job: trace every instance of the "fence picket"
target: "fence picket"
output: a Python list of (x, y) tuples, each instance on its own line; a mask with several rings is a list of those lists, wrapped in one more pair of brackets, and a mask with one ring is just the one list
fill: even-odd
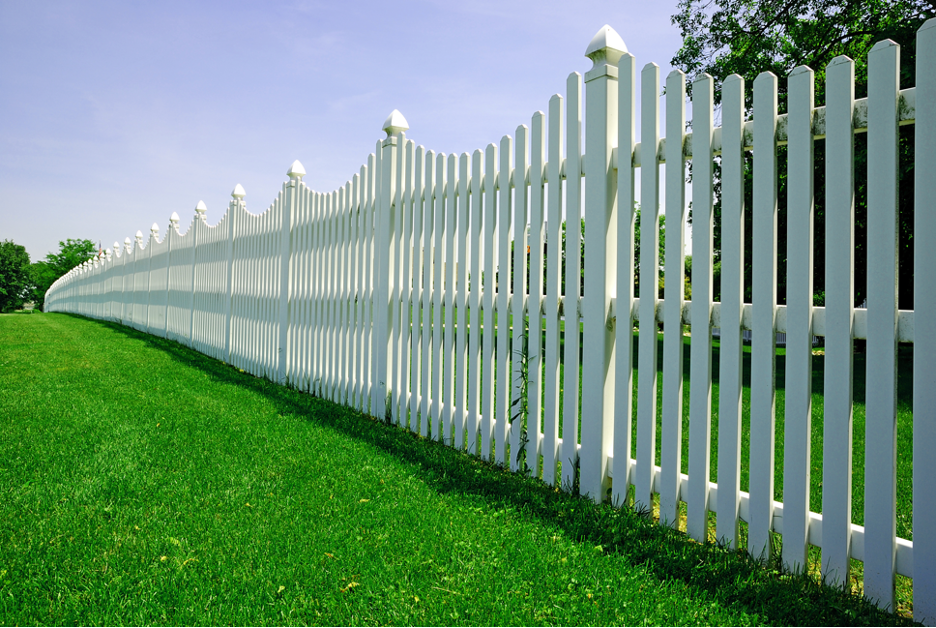
[(687, 533), (698, 542), (706, 542), (708, 538), (708, 514), (710, 506), (712, 375), (712, 348), (711, 315), (713, 295), (713, 244), (714, 224), (712, 138), (714, 127), (714, 80), (707, 74), (695, 79), (692, 90), (693, 154), (693, 175), (692, 198), (693, 213), (690, 384), (689, 477), (687, 501)]
[(835, 57), (827, 68), (826, 143), (826, 337), (824, 396), (822, 573), (832, 585), (849, 582), (851, 539), (853, 348), (852, 344), (854, 300), (854, 190), (853, 159), (854, 147), (851, 114), (854, 98), (854, 62), (845, 56)]
[(495, 462), (501, 465), (508, 465), (507, 445), (512, 397), (509, 390), (511, 375), (509, 294), (510, 290), (510, 244), (513, 237), (511, 190), (510, 180), (513, 169), (513, 139), (505, 134), (500, 143), (500, 165), (497, 179), (499, 192), (498, 215), (498, 235), (497, 306), (497, 354), (498, 358), (496, 398), (497, 406), (495, 418), (496, 425)]
[(527, 292), (526, 267), (526, 258), (527, 236), (526, 227), (529, 217), (529, 198), (526, 179), (529, 162), (529, 128), (525, 125), (519, 125), (516, 131), (514, 170), (510, 179), (513, 185), (513, 279), (512, 303), (511, 310), (512, 327), (510, 401), (508, 421), (511, 421), (510, 433), (509, 456), (510, 470), (517, 471), (520, 467), (520, 454), (524, 417), (517, 416), (523, 403), (520, 394), (522, 354), (526, 348), (525, 315), (524, 300)]
[(639, 328), (637, 446), (634, 508), (639, 509), (652, 509), (652, 499), (656, 444), (657, 390), (657, 338), (656, 313), (659, 258), (658, 243), (659, 219), (659, 175), (656, 151), (659, 141), (659, 67), (651, 62), (641, 70), (641, 216), (640, 220), (641, 244), (639, 282), (640, 287)]
[(683, 360), (682, 313), (684, 298), (685, 173), (683, 147), (686, 125), (685, 105), (686, 95), (684, 72), (673, 70), (666, 79), (666, 126), (665, 213), (668, 225), (666, 242), (665, 275), (668, 279), (664, 287), (665, 307), (664, 336), (662, 418), (661, 427), (660, 524), (678, 528), (678, 521), (682, 460), (683, 387)]
[[(469, 366), (467, 411), (468, 415), (466, 448), (469, 453), (477, 456), (479, 449), (478, 435), (480, 430), (479, 413), (479, 398), (481, 386), (481, 352), (482, 318), (485, 314), (490, 314), (490, 310), (481, 311), (482, 276), (482, 258), (485, 250), (490, 247), (490, 240), (486, 239), (482, 226), (482, 152), (477, 150), (472, 153), (471, 173), (470, 236), (465, 241), (471, 245), (469, 282), (464, 288), (467, 292), (467, 311), (469, 316), (473, 313), (469, 336), (468, 360)], [(493, 365), (493, 359), (486, 362), (489, 370)]]
[(530, 184), (530, 213), (528, 266), (529, 270), (528, 311), (529, 326), (528, 339), (528, 364), (529, 382), (527, 391), (528, 405), (527, 429), (529, 442), (526, 452), (526, 464), (532, 475), (538, 478), (540, 431), (542, 412), (542, 347), (543, 323), (541, 314), (543, 287), (543, 244), (545, 225), (545, 214), (544, 182), (546, 153), (546, 134), (545, 115), (540, 110), (533, 114), (531, 123)]
[(864, 595), (886, 609), (894, 609), (896, 553), (897, 357), (897, 245), (899, 229), (898, 216), (898, 111), (900, 47), (889, 39), (873, 46), (868, 58), (868, 225), (867, 296), (868, 300), (867, 381), (875, 383), (866, 390), (865, 426), (865, 528)]
[(582, 116), (582, 76), (575, 71), (567, 78), (566, 149), (566, 196), (566, 278), (565, 301), (563, 309), (565, 322), (564, 345), (564, 398), (559, 455), (561, 466), (561, 486), (570, 491), (575, 483), (579, 466), (578, 439), (580, 363), (581, 346), (578, 302), (581, 294), (581, 204)]
[(562, 255), (560, 233), (560, 225), (562, 217), (562, 184), (560, 177), (562, 159), (563, 107), (562, 97), (557, 94), (550, 97), (548, 119), (549, 126), (548, 135), (546, 234), (546, 260), (546, 297), (544, 306), (546, 331), (545, 350), (545, 364), (542, 380), (544, 397), (543, 444), (542, 449), (543, 463), (542, 480), (549, 485), (555, 485), (559, 450), (560, 341), (559, 301), (561, 285)]
[[(936, 308), (936, 273), (917, 271), (914, 275), (914, 310), (922, 313), (915, 321), (913, 374), (914, 381), (913, 404), (913, 532), (913, 559), (914, 619), (928, 625), (936, 625), (936, 535), (926, 533), (936, 518), (936, 484), (932, 480), (936, 475), (936, 425), (936, 328), (934, 324)], [(936, 269), (936, 213), (930, 211), (932, 199), (936, 197), (936, 75), (931, 71), (936, 65), (936, 19), (929, 19), (918, 32), (916, 68), (917, 92), (914, 194), (914, 268), (919, 269)]]
[(737, 75), (730, 75), (722, 86), (722, 258), (720, 328), (720, 361), (718, 451), (718, 476), (716, 539), (736, 550), (739, 540), (741, 443), (742, 361), (743, 350), (741, 331), (744, 285), (744, 174), (743, 130), (744, 120), (744, 79)]
[(773, 525), (775, 437), (775, 325), (777, 294), (777, 176), (776, 154), (777, 76), (765, 71), (754, 81), (754, 165), (752, 282), (753, 286), (753, 316), (751, 373), (750, 510), (748, 534), (748, 551), (755, 558), (768, 559), (772, 548), (770, 532)]
[(458, 160), (457, 208), (456, 210), (458, 230), (457, 240), (456, 273), (457, 278), (454, 284), (456, 316), (457, 323), (454, 330), (456, 343), (455, 352), (455, 389), (453, 411), (454, 446), (461, 451), (465, 446), (467, 382), (468, 370), (468, 352), (467, 345), (468, 325), (468, 242), (472, 241), (469, 230), (470, 199), (468, 194), (469, 172), (469, 155), (463, 152)]
[(789, 75), (788, 117), (787, 278), (787, 331), (785, 384), (783, 513), (784, 523), (782, 558), (787, 569), (802, 573), (807, 567), (811, 463), (812, 403), (812, 349), (813, 283), (814, 142), (812, 135), (812, 122), (814, 107), (814, 71), (802, 65)]
[(480, 173), (476, 175), (484, 195), (483, 205), (484, 239), (482, 247), (484, 254), (483, 287), (483, 314), (484, 318), (483, 339), (483, 373), (481, 411), (481, 458), (489, 461), (493, 457), (495, 416), (495, 393), (497, 361), (496, 347), (497, 321), (497, 314), (494, 307), (496, 288), (496, 275), (498, 264), (499, 226), (497, 212), (497, 147), (492, 143), (486, 147), (484, 155), (484, 172), (483, 185), (480, 181)]
[(627, 502), (629, 486), (634, 482), (631, 467), (633, 412), (633, 370), (634, 348), (633, 336), (634, 284), (634, 257), (635, 239), (634, 234), (636, 215), (633, 155), (636, 142), (635, 124), (636, 108), (636, 67), (634, 55), (624, 53), (618, 63), (619, 74), (618, 115), (618, 174), (617, 301), (616, 340), (614, 445), (613, 443), (614, 461), (611, 504), (622, 506)]

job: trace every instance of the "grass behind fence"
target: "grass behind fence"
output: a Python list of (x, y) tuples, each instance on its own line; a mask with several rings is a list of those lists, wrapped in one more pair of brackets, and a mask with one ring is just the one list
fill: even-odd
[(739, 555), (694, 543), (633, 514), (588, 503), (318, 399), (252, 377), (170, 342), (114, 325), (64, 315), (0, 316), (0, 624), (638, 624), (902, 624), (905, 620), (880, 613), (856, 597), (766, 569)]

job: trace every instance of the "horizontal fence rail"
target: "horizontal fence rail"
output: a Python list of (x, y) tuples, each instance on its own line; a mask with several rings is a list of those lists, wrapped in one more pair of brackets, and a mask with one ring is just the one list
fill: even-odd
[[(753, 82), (753, 111), (745, 110), (745, 79), (732, 75), (722, 85), (721, 126), (714, 125), (714, 81), (705, 75), (692, 83), (692, 129), (686, 129), (686, 76), (675, 70), (665, 79), (665, 136), (660, 138), (660, 69), (651, 63), (641, 70), (611, 27), (602, 28), (586, 50), (593, 69), (569, 75), (565, 97), (557, 95), (514, 134), (471, 154), (438, 154), (406, 139), (407, 121), (395, 110), (383, 125), (387, 135), (349, 182), (329, 194), (310, 190), (297, 160), (271, 206), (257, 216), (247, 210), (240, 184), (222, 220), (210, 227), (203, 202), (185, 234), (175, 213), (162, 240), (157, 225), (67, 273), (48, 290), (46, 308), (117, 322), (182, 343), (238, 368), (345, 404), (564, 489), (635, 508), (658, 506), (660, 525), (681, 526), (698, 542), (718, 541), (765, 559), (782, 534), (782, 562), (792, 570), (809, 569), (809, 545), (821, 548), (821, 575), (833, 584), (849, 582), (852, 560), (864, 561), (864, 596), (894, 610), (896, 575), (913, 578), (914, 619), (936, 625), (936, 368), (936, 274), (914, 273), (914, 310), (897, 308), (899, 126), (915, 125), (914, 268), (936, 268), (936, 19), (918, 32), (916, 87), (899, 90), (899, 47), (888, 40), (875, 45), (868, 58), (868, 98), (854, 99), (854, 61), (839, 56), (825, 69), (826, 106), (815, 107), (813, 70), (800, 66), (789, 75), (787, 112), (779, 114), (777, 76), (762, 73)], [(868, 134), (868, 282), (866, 307), (854, 307), (855, 137)], [(853, 522), (853, 340), (867, 339), (863, 526)], [(815, 141), (825, 142), (825, 304), (813, 305)], [(913, 343), (913, 452), (897, 451), (897, 344)], [(912, 542), (897, 535), (897, 459), (912, 454)], [(787, 164), (787, 265), (777, 268), (778, 162), (783, 154)], [(812, 436), (822, 431), (821, 513), (811, 512)], [(683, 229), (690, 199), (694, 213), (691, 298), (686, 298)], [(823, 408), (813, 408), (812, 379), (817, 336), (824, 344)], [(777, 431), (777, 344), (785, 345), (783, 429)], [(691, 328), (688, 389), (684, 386), (684, 326)], [(745, 252), (745, 210), (750, 201), (752, 250)], [(659, 260), (662, 216), (668, 226), (663, 267)], [(779, 274), (786, 276), (786, 303), (778, 304)], [(714, 185), (721, 185), (721, 216), (715, 217)], [(716, 302), (713, 271), (720, 261), (720, 301)], [(753, 193), (745, 196), (745, 168), (752, 169)], [(685, 183), (688, 162), (694, 166), (690, 196)], [(721, 228), (721, 249), (713, 249), (714, 228)], [(713, 329), (720, 346), (714, 362)]]

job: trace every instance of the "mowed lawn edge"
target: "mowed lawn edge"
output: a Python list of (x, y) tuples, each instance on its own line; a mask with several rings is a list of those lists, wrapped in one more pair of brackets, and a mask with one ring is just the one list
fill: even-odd
[(752, 563), (745, 555), (695, 543), (630, 512), (595, 505), (331, 403), (245, 374), (175, 343), (115, 325), (62, 314), (0, 315), (0, 624), (401, 624), (406, 625), (623, 624), (682, 625), (905, 624), (906, 619), (882, 613), (854, 595)]

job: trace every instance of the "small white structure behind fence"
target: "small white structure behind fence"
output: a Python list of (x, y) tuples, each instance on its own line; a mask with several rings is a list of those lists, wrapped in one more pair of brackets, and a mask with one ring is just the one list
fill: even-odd
[[(348, 183), (332, 193), (316, 193), (303, 184), (304, 169), (296, 161), (273, 204), (258, 216), (247, 211), (240, 185), (222, 221), (209, 227), (202, 202), (184, 235), (174, 213), (163, 241), (155, 224), (145, 244), (142, 233), (60, 278), (46, 296), (47, 309), (115, 321), (180, 342), (250, 372), (320, 394), (517, 470), (523, 462), (547, 483), (571, 487), (578, 466), (582, 493), (624, 504), (632, 486), (634, 506), (648, 505), (657, 493), (661, 525), (678, 525), (679, 502), (686, 502), (688, 534), (705, 543), (709, 512), (717, 513), (716, 538), (737, 548), (740, 522), (747, 521), (747, 549), (760, 558), (771, 548), (771, 531), (783, 534), (782, 559), (791, 568), (804, 569), (809, 545), (822, 547), (822, 574), (832, 583), (848, 580), (850, 558), (864, 561), (864, 594), (893, 609), (896, 573), (913, 578), (915, 619), (936, 625), (936, 275), (936, 189), (936, 19), (918, 31), (916, 88), (898, 90), (899, 46), (886, 40), (870, 51), (868, 99), (854, 98), (854, 63), (839, 56), (826, 69), (826, 106), (815, 107), (813, 70), (798, 67), (789, 77), (788, 114), (777, 114), (777, 77), (766, 72), (754, 81), (753, 113), (745, 112), (744, 79), (733, 75), (723, 83), (722, 127), (714, 126), (712, 78), (704, 76), (692, 84), (692, 132), (686, 131), (685, 75), (675, 70), (666, 79), (665, 138), (659, 137), (659, 68), (650, 63), (640, 71), (615, 31), (604, 26), (586, 49), (595, 66), (584, 75), (570, 74), (565, 98), (557, 95), (517, 133), (470, 155), (435, 154), (405, 138), (406, 121), (395, 111), (384, 124), (387, 137)], [(898, 342), (914, 342), (913, 542), (896, 537), (896, 359)], [(898, 125), (915, 124), (915, 273), (915, 310), (897, 310)], [(854, 338), (867, 338), (864, 527), (852, 523), (852, 344)], [(868, 308), (854, 308), (854, 135), (868, 133)], [(812, 306), (814, 141), (826, 144), (826, 307)], [(813, 336), (825, 336), (821, 515), (810, 511)], [(777, 305), (777, 146), (788, 145), (788, 305)], [(786, 335), (783, 502), (774, 500), (776, 333)], [(665, 298), (635, 294), (634, 233), (636, 204), (642, 208), (639, 286), (659, 284), (658, 220), (664, 208), (668, 226)], [(753, 300), (744, 304), (744, 160), (753, 151)], [(743, 332), (751, 335), (749, 492), (741, 492)], [(713, 302), (713, 163), (720, 158), (722, 196), (721, 303)], [(685, 164), (693, 160), (693, 301), (684, 302)], [(687, 462), (683, 460), (683, 322), (692, 325)], [(530, 368), (528, 433), (514, 416), (524, 360)], [(713, 409), (712, 327), (720, 328), (719, 399)], [(717, 478), (710, 478), (713, 411), (718, 417)], [(581, 218), (587, 230), (583, 298), (579, 267)], [(662, 378), (658, 378), (656, 321), (664, 322)], [(559, 248), (566, 219), (564, 283)], [(640, 142), (636, 140), (638, 80), (641, 101)], [(573, 321), (584, 321), (581, 343)], [(637, 382), (632, 366), (638, 348)]]

